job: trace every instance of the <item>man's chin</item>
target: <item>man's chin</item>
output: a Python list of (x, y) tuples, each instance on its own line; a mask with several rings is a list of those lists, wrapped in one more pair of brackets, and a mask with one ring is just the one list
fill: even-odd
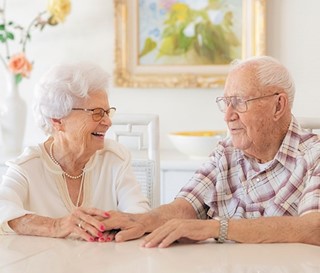
[(248, 145), (248, 143), (243, 142), (242, 139), (241, 139), (237, 137), (231, 136), (231, 139), (234, 147), (236, 148), (244, 151), (248, 149), (250, 145)]

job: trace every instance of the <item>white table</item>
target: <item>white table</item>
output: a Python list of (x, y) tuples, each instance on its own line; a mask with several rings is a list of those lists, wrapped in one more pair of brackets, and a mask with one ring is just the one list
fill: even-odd
[(301, 244), (239, 244), (229, 243), (221, 245), (211, 240), (196, 244), (175, 244), (165, 249), (153, 248), (149, 249), (140, 247), (141, 239), (122, 243), (92, 243), (67, 239), (58, 239), (12, 235), (7, 236), (0, 236), (0, 273), (7, 273), (80, 273), (84, 272), (97, 273), (103, 272), (122, 273), (146, 273), (177, 273), (181, 272), (188, 273), (207, 273), (211, 272), (218, 273), (228, 272), (247, 273), (302, 273), (320, 273), (320, 247)]

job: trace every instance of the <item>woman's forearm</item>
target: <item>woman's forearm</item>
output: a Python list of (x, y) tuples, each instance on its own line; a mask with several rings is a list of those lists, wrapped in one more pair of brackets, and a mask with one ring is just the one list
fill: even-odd
[(25, 235), (45, 236), (50, 237), (59, 237), (57, 233), (56, 232), (55, 223), (55, 219), (31, 214), (27, 214), (18, 218), (8, 221), (8, 224), (10, 228), (18, 234)]
[(70, 235), (83, 238), (84, 240), (93, 241), (97, 238), (102, 236), (102, 232), (106, 231), (102, 220), (96, 219), (97, 216), (103, 219), (109, 216), (105, 211), (94, 208), (77, 208), (70, 214), (60, 218), (53, 218), (30, 214), (8, 221), (9, 227), (17, 233), (16, 234), (64, 238)]

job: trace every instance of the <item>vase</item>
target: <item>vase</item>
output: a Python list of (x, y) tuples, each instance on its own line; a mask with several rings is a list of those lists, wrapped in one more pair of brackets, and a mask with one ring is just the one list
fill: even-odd
[(27, 109), (26, 103), (20, 96), (18, 88), (18, 85), (15, 81), (14, 75), (10, 74), (7, 79), (7, 94), (2, 105), (1, 110), (1, 116), (0, 121), (2, 136), (2, 153), (4, 158), (13, 158), (19, 155), (22, 151), (24, 137), (25, 133), (25, 129)]

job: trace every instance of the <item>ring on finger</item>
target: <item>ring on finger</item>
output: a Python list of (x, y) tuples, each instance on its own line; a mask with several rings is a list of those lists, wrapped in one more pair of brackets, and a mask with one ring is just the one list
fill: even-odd
[(84, 221), (82, 220), (78, 223), (78, 227), (82, 229), (82, 225)]

